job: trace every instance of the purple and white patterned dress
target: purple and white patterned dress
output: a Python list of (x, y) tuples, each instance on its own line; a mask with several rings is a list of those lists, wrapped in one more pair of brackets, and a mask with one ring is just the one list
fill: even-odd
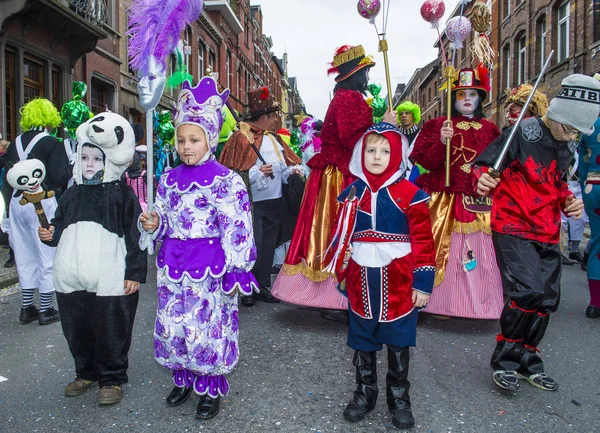
[(156, 242), (163, 241), (157, 257), (157, 278), (158, 306), (154, 337), (155, 359), (172, 372), (175, 385), (181, 387), (193, 387), (196, 394), (214, 397), (226, 395), (229, 387), (224, 375), (232, 371), (239, 359), (238, 334), (238, 290), (247, 295), (258, 288), (256, 282), (250, 271), (256, 259), (249, 197), (242, 179), (236, 174), (211, 158), (199, 166), (182, 165), (161, 176), (155, 206), (161, 222), (153, 237)]

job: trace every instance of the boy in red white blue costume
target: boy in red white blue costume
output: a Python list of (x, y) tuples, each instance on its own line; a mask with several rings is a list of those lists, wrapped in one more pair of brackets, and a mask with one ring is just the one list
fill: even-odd
[(375, 405), (378, 392), (376, 370), (376, 354), (385, 343), (388, 347), (387, 400), (394, 425), (401, 428), (413, 427), (414, 421), (410, 408), (408, 372), (409, 347), (416, 345), (416, 329), (418, 309), (426, 305), (433, 286), (435, 274), (435, 249), (427, 203), (429, 196), (405, 178), (407, 170), (402, 151), (406, 139), (394, 126), (382, 122), (370, 128), (355, 146), (349, 169), (358, 179), (339, 196), (338, 200), (343, 202), (354, 187), (358, 204), (355, 229), (351, 239), (351, 252), (345, 255), (345, 266), (338, 275), (338, 281), (346, 280), (346, 289), (350, 306), (348, 346), (356, 351), (353, 362), (356, 367), (357, 390), (343, 414), (346, 419), (353, 422), (362, 420)]

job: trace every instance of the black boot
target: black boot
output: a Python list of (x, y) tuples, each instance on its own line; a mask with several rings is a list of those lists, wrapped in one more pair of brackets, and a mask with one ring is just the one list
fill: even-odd
[(584, 252), (582, 264), (581, 262), (581, 268), (583, 271), (587, 271), (587, 265), (589, 258), (589, 254), (588, 252)]
[(35, 306), (32, 305), (24, 308), (21, 308), (19, 319), (22, 325), (23, 324), (29, 323), (38, 319), (39, 315), (39, 311), (38, 310)]
[(39, 312), (39, 318), (38, 316), (39, 325), (47, 325), (60, 321), (60, 319), (59, 312), (53, 307), (52, 307), (42, 312)]
[(392, 422), (395, 427), (400, 428), (410, 428), (414, 426), (415, 421), (412, 414), (409, 394), (410, 384), (408, 379), (409, 363), (409, 347), (401, 348), (388, 346), (388, 372), (386, 377), (387, 399), (388, 407), (392, 416)]
[(240, 297), (242, 305), (247, 307), (251, 307), (255, 305), (255, 295), (254, 293), (248, 296), (242, 296)]
[(345, 324), (349, 324), (349, 314), (347, 310), (324, 310), (320, 312), (320, 317), (324, 319), (339, 322)]
[(182, 388), (175, 386), (170, 393), (166, 399), (167, 404), (170, 406), (176, 406), (181, 404), (185, 402), (190, 396), (192, 392), (192, 387), (187, 388), (182, 386)]
[(220, 409), (220, 395), (215, 400), (207, 395), (205, 396), (201, 396), (197, 407), (196, 414), (196, 419), (206, 420), (210, 419), (216, 416)]
[(353, 400), (348, 404), (343, 413), (344, 418), (351, 422), (358, 422), (365, 418), (366, 414), (374, 408), (376, 403), (378, 393), (376, 369), (376, 352), (368, 352), (356, 351), (353, 360), (353, 365), (356, 366), (356, 378), (357, 388), (353, 396)]
[(259, 293), (254, 295), (256, 299), (267, 303), (278, 303), (281, 301), (280, 300), (274, 297), (271, 293), (269, 289), (265, 287), (260, 287), (259, 292)]

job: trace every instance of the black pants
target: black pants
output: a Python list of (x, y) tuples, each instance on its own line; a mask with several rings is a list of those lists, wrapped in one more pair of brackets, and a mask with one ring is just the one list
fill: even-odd
[(260, 287), (271, 287), (271, 273), (276, 245), (281, 225), (284, 202), (280, 197), (279, 199), (266, 200), (253, 203), (254, 217), (254, 234), (257, 251), (257, 259), (253, 268), (252, 272), (257, 280)]
[(526, 376), (544, 372), (543, 361), (539, 358), (537, 347), (544, 335), (549, 322), (549, 314), (558, 308), (560, 297), (561, 258), (560, 245), (543, 243), (494, 232), (493, 239), (498, 265), (501, 273), (504, 289), (508, 299), (500, 317), (501, 333), (497, 337), (497, 345), (492, 357), (491, 365), (494, 370), (514, 370)]
[(60, 312), (62, 329), (74, 359), (77, 378), (87, 380), (99, 381), (100, 386), (120, 385), (127, 382), (128, 354), (131, 343), (133, 325), (139, 297), (139, 292), (125, 296), (98, 296), (94, 293), (79, 291), (68, 294), (56, 292), (57, 302)]

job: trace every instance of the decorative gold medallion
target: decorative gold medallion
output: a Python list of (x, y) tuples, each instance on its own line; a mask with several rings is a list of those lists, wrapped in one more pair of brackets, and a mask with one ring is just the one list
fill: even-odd
[(482, 124), (478, 122), (474, 121), (470, 122), (464, 121), (457, 123), (456, 127), (459, 129), (466, 131), (472, 128), (476, 130), (478, 130), (482, 128)]

